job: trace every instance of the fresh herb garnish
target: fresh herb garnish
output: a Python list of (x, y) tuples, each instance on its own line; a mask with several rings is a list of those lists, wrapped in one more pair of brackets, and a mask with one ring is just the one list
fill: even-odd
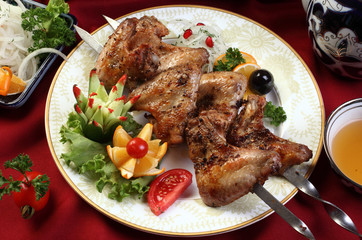
[[(67, 153), (63, 153), (61, 156), (65, 161), (66, 164), (74, 167), (80, 174), (84, 174), (96, 180), (95, 184), (97, 191), (102, 192), (107, 185), (109, 189), (108, 198), (121, 202), (126, 197), (135, 194), (140, 198), (147, 192), (149, 188), (148, 185), (154, 177), (147, 176), (128, 180), (122, 177), (119, 171), (110, 159), (107, 153), (106, 148), (107, 143), (101, 143), (91, 140), (84, 136), (80, 116), (73, 112), (69, 114), (67, 124), (62, 126), (60, 131), (61, 135), (61, 142), (69, 144)], [(137, 135), (143, 126), (134, 121), (131, 115), (127, 114), (127, 120), (122, 123), (123, 128), (128, 132), (132, 132), (132, 135)]]
[(268, 101), (265, 107), (264, 113), (264, 117), (272, 119), (270, 123), (273, 125), (278, 126), (287, 119), (287, 116), (284, 110), (281, 106), (277, 107), (270, 101)]
[(23, 29), (27, 31), (32, 32), (32, 37), (34, 41), (33, 46), (28, 49), (29, 52), (31, 52), (41, 48), (55, 48), (61, 45), (69, 46), (76, 41), (75, 34), (69, 27), (65, 19), (59, 15), (63, 13), (65, 14), (69, 13), (69, 5), (63, 0), (50, 0), (46, 8), (45, 9), (38, 7), (30, 9), (22, 13), (22, 25)]
[(231, 71), (238, 65), (242, 63), (245, 63), (245, 60), (242, 55), (238, 48), (231, 48), (231, 47), (227, 49), (225, 56), (225, 61), (221, 60), (218, 60), (217, 63), (214, 68), (214, 71)]
[[(44, 174), (43, 175), (39, 175), (35, 178), (30, 181), (29, 180), (25, 172), (32, 172), (31, 168), (33, 164), (29, 156), (24, 154), (20, 154), (12, 160), (9, 160), (4, 163), (4, 167), (7, 168), (13, 169), (20, 172), (24, 176), (27, 181), (23, 183), (29, 185), (27, 186), (33, 185), (35, 192), (37, 201), (43, 197), (47, 193), (49, 186), (50, 182), (48, 176)], [(0, 170), (0, 201), (4, 195), (8, 194), (10, 195), (13, 191), (17, 192), (21, 192), (21, 187), (22, 181), (15, 180), (10, 175), (9, 178), (5, 178)]]

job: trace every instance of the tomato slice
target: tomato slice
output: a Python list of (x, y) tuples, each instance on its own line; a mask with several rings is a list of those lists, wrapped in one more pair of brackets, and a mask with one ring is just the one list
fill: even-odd
[(153, 213), (157, 216), (166, 211), (179, 197), (187, 188), (192, 182), (192, 174), (188, 171), (184, 169), (172, 169), (160, 175), (154, 180), (152, 181), (147, 197), (148, 203), (150, 208)]

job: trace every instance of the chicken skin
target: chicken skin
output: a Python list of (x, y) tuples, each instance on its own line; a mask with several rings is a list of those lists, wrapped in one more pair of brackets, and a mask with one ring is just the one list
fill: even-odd
[(163, 71), (151, 80), (144, 83), (134, 90), (128, 97), (130, 99), (140, 94), (140, 98), (133, 104), (133, 109), (146, 111), (151, 114), (147, 116), (148, 120), (154, 125), (154, 132), (157, 138), (167, 141), (169, 145), (182, 143), (184, 140), (184, 130), (186, 126), (188, 113), (193, 111), (196, 107), (197, 92), (199, 85), (201, 74), (201, 68), (193, 64), (185, 64)]
[(277, 152), (281, 157), (281, 162), (282, 166), (278, 172), (280, 175), (288, 168), (294, 165), (298, 165), (309, 160), (313, 155), (311, 150), (305, 145), (293, 142), (276, 136), (272, 133), (264, 126), (263, 121), (264, 111), (266, 103), (265, 97), (254, 95), (250, 95), (242, 110), (240, 114), (236, 118), (234, 122), (231, 126), (227, 138), (227, 140), (232, 144), (239, 147), (245, 147), (264, 150), (271, 150)]
[(98, 58), (95, 67), (100, 80), (104, 83), (105, 87), (110, 89), (125, 73), (128, 77), (126, 84), (132, 90), (138, 86), (139, 84), (152, 79), (160, 73), (176, 66), (193, 63), (201, 68), (206, 62), (209, 56), (205, 48), (198, 48), (178, 47), (162, 42), (162, 37), (168, 34), (169, 30), (158, 20), (153, 16), (145, 16), (139, 19), (135, 18), (128, 18), (121, 22), (117, 29), (109, 38)]
[(255, 183), (263, 184), (270, 174), (272, 174), (278, 170), (280, 166), (280, 157), (276, 152), (237, 147), (228, 143), (225, 138), (230, 125), (234, 120), (237, 115), (239, 104), (243, 97), (246, 87), (246, 77), (240, 74), (229, 72), (219, 72), (217, 73), (205, 74), (201, 78), (197, 108), (188, 122), (186, 130), (186, 138), (189, 151), (189, 157), (193, 161), (194, 165), (196, 180), (200, 195), (204, 203), (209, 206), (216, 207), (226, 205), (230, 203), (251, 191)]
[(98, 58), (95, 67), (97, 71), (97, 75), (107, 88), (111, 87), (126, 73), (128, 77), (127, 85), (128, 83), (134, 87), (137, 81), (143, 81), (152, 78), (156, 73), (159, 63), (158, 55), (161, 55), (162, 49), (161, 38), (169, 33), (168, 29), (154, 17), (145, 16), (139, 19), (135, 18), (128, 18), (120, 23), (120, 24), (113, 34), (109, 36), (109, 38)]
[(292, 165), (299, 164), (309, 160), (312, 156), (312, 152), (307, 146), (289, 141), (276, 136), (263, 126), (263, 115), (266, 102), (264, 97), (250, 95), (247, 101), (243, 101), (247, 83), (246, 77), (240, 73), (226, 72), (202, 73), (202, 67), (207, 63), (209, 55), (206, 49), (198, 48), (178, 47), (162, 42), (162, 37), (168, 34), (168, 29), (153, 16), (145, 16), (139, 19), (135, 18), (129, 18), (123, 21), (114, 33), (109, 38), (96, 63), (96, 70), (100, 79), (108, 89), (113, 86), (122, 75), (127, 74), (127, 87), (131, 90), (127, 100), (140, 96), (131, 109), (147, 111), (146, 117), (153, 124), (156, 137), (173, 145), (186, 141), (190, 158), (194, 165), (196, 180), (200, 195), (204, 203), (209, 206), (216, 207), (226, 205), (250, 192), (256, 183), (263, 185), (270, 175), (281, 174)]

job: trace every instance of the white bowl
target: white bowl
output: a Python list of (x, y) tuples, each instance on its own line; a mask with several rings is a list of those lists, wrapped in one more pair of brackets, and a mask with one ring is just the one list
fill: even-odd
[(334, 110), (329, 117), (327, 122), (325, 126), (324, 137), (324, 147), (332, 168), (341, 178), (342, 176), (342, 182), (349, 187), (351, 187), (357, 192), (362, 194), (362, 185), (354, 181), (343, 173), (338, 167), (333, 158), (332, 153), (332, 142), (336, 134), (346, 125), (351, 122), (358, 120), (362, 120), (362, 98), (358, 98), (347, 102), (343, 104)]

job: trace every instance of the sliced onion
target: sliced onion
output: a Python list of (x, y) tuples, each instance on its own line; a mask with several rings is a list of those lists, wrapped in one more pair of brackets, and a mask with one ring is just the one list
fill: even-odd
[(26, 11), (27, 10), (23, 3), (19, 0), (15, 0), (15, 1), (20, 8), (24, 11)]
[(19, 68), (18, 73), (18, 77), (22, 79), (26, 82), (30, 81), (33, 78), (34, 74), (27, 80), (25, 80), (26, 76), (26, 68), (28, 64), (29, 61), (36, 56), (43, 53), (53, 53), (57, 54), (63, 58), (65, 60), (67, 60), (67, 56), (60, 51), (52, 48), (42, 48), (37, 50), (36, 50), (24, 58)]

